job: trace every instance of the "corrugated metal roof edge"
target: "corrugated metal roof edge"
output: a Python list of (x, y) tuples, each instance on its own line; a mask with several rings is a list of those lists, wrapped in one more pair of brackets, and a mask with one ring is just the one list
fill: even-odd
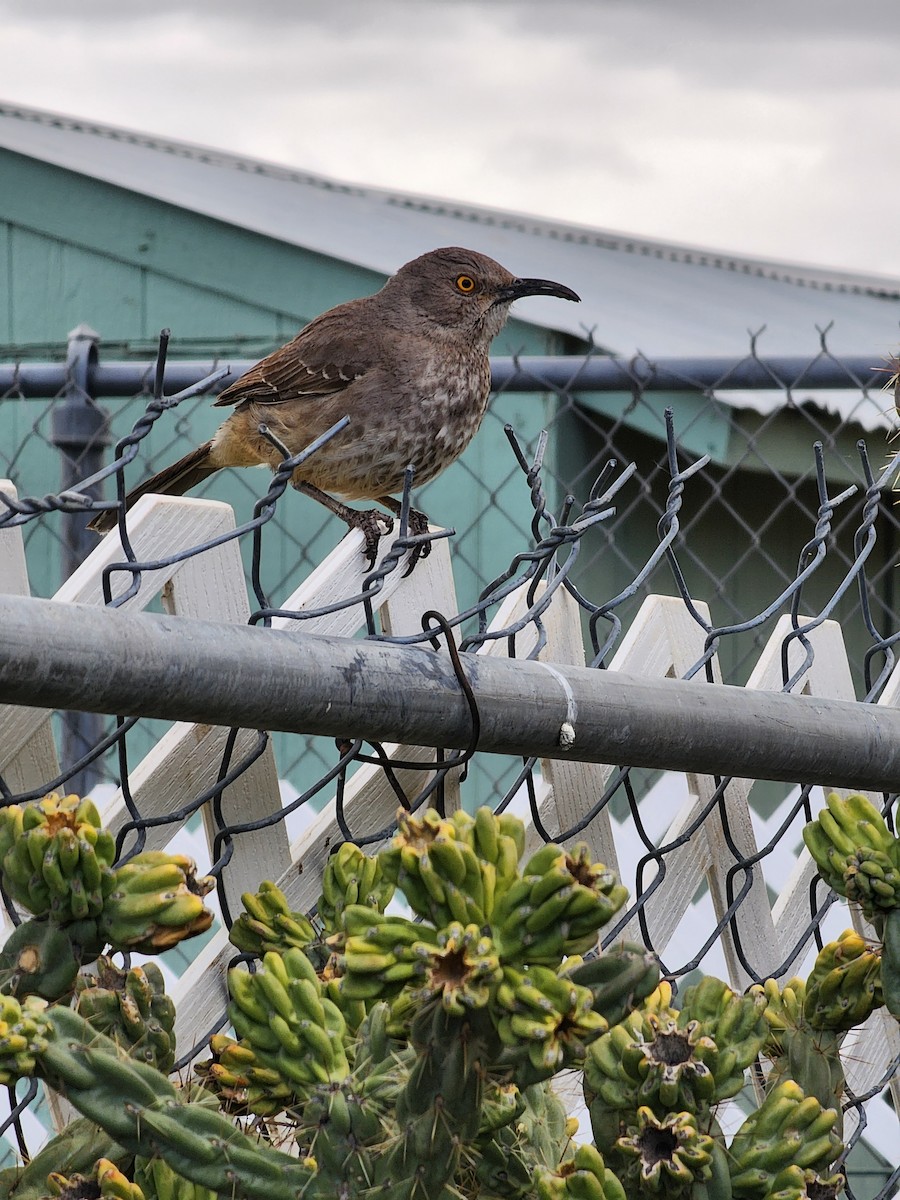
[(324, 190), (380, 201), (388, 206), (404, 208), (565, 242), (773, 279), (794, 286), (895, 299), (900, 298), (900, 280), (890, 277), (756, 257), (577, 224), (471, 203), (338, 180), (269, 161), (242, 156), (198, 144), (23, 105), (0, 101), (0, 116), (118, 141), (208, 164)]

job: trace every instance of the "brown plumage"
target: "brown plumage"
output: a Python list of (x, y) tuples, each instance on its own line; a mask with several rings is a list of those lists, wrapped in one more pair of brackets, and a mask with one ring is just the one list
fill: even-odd
[[(403, 266), (378, 293), (337, 306), (314, 319), (288, 343), (265, 358), (220, 394), (214, 405), (235, 407), (213, 438), (135, 488), (126, 498), (126, 508), (147, 492), (181, 495), (221, 468), (265, 464), (275, 469), (284, 459), (258, 429), (264, 423), (294, 455), (346, 415), (351, 423), (302, 464), (291, 484), (366, 533), (366, 551), (372, 559), (382, 524), (390, 529), (390, 519), (376, 510), (361, 513), (337, 500), (376, 500), (397, 514), (406, 466), (413, 464), (416, 484), (427, 483), (459, 456), (477, 431), (487, 406), (490, 386), (489, 345), (505, 324), (513, 300), (540, 293), (578, 301), (573, 290), (548, 280), (518, 278), (487, 256), (461, 248), (443, 248), (424, 255)], [(115, 526), (116, 512), (111, 509), (94, 519), (90, 528), (103, 532)], [(422, 513), (412, 513), (411, 532), (424, 532), (428, 522)]]

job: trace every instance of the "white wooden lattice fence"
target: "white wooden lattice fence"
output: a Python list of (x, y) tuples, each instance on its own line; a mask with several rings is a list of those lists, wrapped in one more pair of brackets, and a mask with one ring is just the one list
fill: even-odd
[[(322, 866), (331, 843), (340, 838), (332, 799), (292, 841), (283, 821), (238, 838), (225, 877), (230, 906), (236, 911), (240, 894), (267, 878), (277, 880), (294, 908), (309, 908), (317, 897)], [(744, 953), (762, 975), (783, 962), (808, 924), (813, 862), (800, 844), (799, 825), (792, 836), (798, 853), (779, 859), (783, 874), (774, 887), (758, 864), (736, 918)], [(232, 540), (167, 568), (144, 573), (140, 590), (125, 606), (143, 609), (158, 595), (167, 613), (245, 624), (251, 611), (237, 542)], [(664, 882), (648, 899), (645, 911), (654, 947), (662, 956), (679, 926), (693, 910), (705, 880), (716, 920), (727, 910), (726, 876), (736, 859), (726, 843), (718, 806), (714, 806), (698, 834), (668, 856)], [(131, 773), (129, 789), (144, 818), (167, 815), (215, 781), (227, 733), (223, 728), (175, 723)], [(610, 665), (610, 670), (657, 678), (681, 676), (703, 653), (703, 633), (679, 599), (655, 595), (646, 600)], [(230, 506), (202, 500), (144, 497), (129, 516), (130, 537), (139, 561), (155, 561), (214, 538), (235, 528)], [(439, 539), (408, 579), (393, 571), (373, 602), (386, 632), (398, 635), (420, 632), (423, 611), (458, 612), (448, 542)], [(59, 773), (49, 711), (0, 705), (0, 771), (14, 793), (38, 788)], [(181, 1052), (208, 1031), (225, 1007), (224, 965), (234, 953), (221, 926), (173, 987)], [(543, 761), (537, 796), (543, 825), (552, 832), (575, 824), (603, 792), (613, 768), (574, 761)], [(359, 533), (349, 534), (326, 560), (280, 607), (292, 611), (315, 610), (359, 593), (365, 572)], [(271, 746), (223, 794), (223, 816), (226, 823), (251, 822), (281, 809), (278, 773)], [(845, 1054), (848, 1082), (856, 1094), (870, 1089), (900, 1049), (897, 1024), (879, 1011), (870, 1019)], [(839, 624), (829, 621), (810, 634), (816, 654), (803, 691), (821, 697), (855, 699), (850, 670)], [(390, 824), (397, 799), (379, 767), (364, 765), (350, 778), (343, 799), (347, 819), (367, 831)], [(677, 809), (659, 812), (655, 796), (670, 805), (675, 789), (655, 790), (643, 799), (659, 845), (674, 840), (710, 800), (717, 782), (707, 775), (687, 775)], [(560, 588), (544, 618), (548, 641), (540, 657), (549, 663), (584, 664), (580, 612), (574, 600)], [(102, 605), (103, 568), (124, 560), (117, 533), (111, 533), (55, 595), (58, 602)], [(731, 837), (744, 859), (757, 853), (759, 821), (747, 803), (752, 781), (734, 780), (727, 789), (725, 807)], [(0, 592), (28, 595), (29, 587), (21, 528), (0, 529)], [(598, 858), (618, 869), (629, 829), (612, 818), (607, 807), (582, 834)], [(775, 627), (746, 687), (780, 690), (782, 641), (789, 628), (787, 616)], [(352, 637), (365, 621), (359, 604), (303, 622), (303, 630)], [(749, 982), (728, 927), (719, 940), (730, 983), (740, 989)], [(130, 818), (119, 790), (101, 805), (105, 821), (116, 831)], [(492, 625), (504, 629), (525, 608), (522, 589), (506, 598)], [(178, 829), (170, 823), (148, 828), (147, 848), (177, 843)], [(387, 749), (396, 758), (428, 761), (431, 750), (397, 745)], [(900, 666), (878, 703), (900, 705)], [(423, 773), (399, 770), (396, 777), (415, 794), (423, 785)], [(516, 652), (521, 657), (534, 645), (535, 629), (529, 625), (519, 637)], [(444, 791), (447, 804), (459, 803), (459, 783), (451, 777)], [(507, 641), (486, 641), (482, 654), (505, 654)], [(234, 751), (239, 756), (253, 745), (256, 734), (244, 732)], [(114, 597), (131, 584), (131, 573), (114, 576)], [(636, 916), (624, 936), (641, 940)], [(217, 830), (204, 814), (209, 845)], [(894, 1081), (895, 1102), (900, 1111), (900, 1086)], [(290, 625), (288, 618), (275, 618), (275, 627)], [(0, 488), (14, 496), (12, 485), (0, 482)], [(863, 929), (858, 912), (851, 919)]]

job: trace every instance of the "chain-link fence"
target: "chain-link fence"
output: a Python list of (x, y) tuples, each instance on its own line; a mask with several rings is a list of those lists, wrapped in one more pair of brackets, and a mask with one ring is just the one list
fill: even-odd
[[(581, 359), (495, 363), (491, 409), (471, 451), (415, 499), (434, 519), (451, 525), (456, 608), (424, 621), (424, 632), (393, 639), (436, 643), (464, 656), (501, 641), (514, 656), (534, 658), (546, 643), (546, 614), (555, 594), (565, 592), (580, 613), (590, 667), (608, 668), (650, 595), (672, 595), (698, 633), (701, 651), (671, 674), (745, 684), (774, 635), (784, 653), (779, 688), (801, 694), (823, 665), (815, 634), (827, 620), (839, 623), (856, 698), (875, 705), (890, 683), (898, 630), (894, 597), (898, 519), (892, 503), (888, 439), (893, 413), (886, 364), (833, 359), (824, 339), (810, 360), (766, 361), (752, 343), (742, 362)], [(271, 821), (304, 821), (336, 792), (338, 836), (371, 846), (390, 832), (341, 802), (355, 769), (382, 771), (396, 805), (442, 804), (444, 783), (464, 764), (469, 771), (461, 795), (466, 807), (522, 805), (542, 835), (563, 841), (605, 810), (615, 824), (620, 870), (632, 893), (631, 906), (608, 940), (633, 920), (676, 984), (697, 971), (724, 972), (723, 938), (732, 937), (747, 980), (769, 974), (741, 944), (740, 913), (755, 869), (777, 896), (797, 857), (802, 826), (818, 806), (819, 789), (761, 774), (749, 797), (757, 849), (752, 854), (728, 833), (727, 798), (733, 781), (724, 769), (704, 803), (673, 836), (670, 816), (685, 799), (683, 777), (620, 764), (571, 828), (546, 829), (541, 820), (538, 758), (513, 759), (467, 750), (438, 764), (392, 760), (381, 745), (277, 733), (273, 739), (285, 805)], [(49, 597), (92, 544), (84, 513), (111, 501), (124, 472), (130, 486), (209, 435), (214, 424), (206, 394), (220, 385), (209, 364), (101, 364), (92, 338), (82, 331), (59, 361), (10, 365), (0, 377), (1, 468), (19, 492), (0, 498), (0, 531), (22, 527), (32, 592)], [(220, 538), (241, 546), (256, 624), (313, 622), (336, 608), (358, 611), (363, 634), (391, 641), (392, 631), (379, 617), (380, 598), (401, 573), (411, 544), (401, 517), (398, 538), (355, 594), (294, 610), (289, 597), (344, 532), (306, 500), (286, 492), (296, 455), (274, 475), (230, 471), (206, 490), (234, 505), (238, 528)], [(108, 720), (77, 713), (64, 749), (62, 773), (23, 793), (0, 778), (5, 803), (57, 790), (121, 788), (129, 816), (118, 831), (120, 850), (129, 854), (168, 822), (173, 832), (202, 813), (216, 834), (207, 848), (197, 832), (197, 855), (220, 880), (227, 877), (235, 841), (258, 830), (223, 813), (222, 793), (264, 753), (267, 735), (228, 739), (214, 781), (181, 798), (177, 812), (149, 818), (129, 792), (129, 771), (169, 726), (134, 716)], [(895, 1154), (897, 1127), (885, 1090), (900, 1067), (896, 1059), (879, 1065), (864, 1095), (848, 1092), (853, 1195), (888, 1197), (900, 1180)], [(658, 944), (649, 914), (667, 869), (718, 812), (724, 821), (728, 885), (724, 911), (698, 885), (689, 914)], [(163, 566), (210, 551), (209, 539), (143, 562), (124, 538), (122, 558), (104, 574), (105, 600), (119, 608)], [(810, 888), (800, 936), (771, 974), (785, 976), (801, 961), (811, 932), (817, 946), (845, 921), (822, 886)], [(37, 1093), (15, 1096), (3, 1131), (26, 1144)], [(525, 606), (503, 622), (504, 604), (524, 584)], [(187, 960), (172, 952), (176, 974)], [(477, 730), (478, 701), (468, 697)], [(894, 794), (880, 797), (889, 815)]]
[[(642, 580), (616, 608), (626, 628), (643, 597), (654, 591), (672, 593), (676, 586), (663, 562), (650, 574), (642, 570), (656, 543), (656, 526), (666, 510), (669, 477), (664, 408), (672, 406), (681, 461), (710, 456), (693, 481), (679, 517), (678, 543), (686, 588), (710, 603), (715, 625), (748, 625), (719, 644), (719, 656), (726, 681), (743, 683), (767, 635), (766, 623), (753, 620), (795, 577), (798, 558), (822, 502), (822, 476), (835, 494), (852, 485), (864, 489), (886, 460), (886, 440), (893, 421), (885, 363), (834, 359), (823, 336), (819, 352), (808, 359), (766, 360), (752, 341), (743, 360), (616, 361), (601, 357), (495, 363), (495, 395), (477, 441), (451, 471), (422, 490), (417, 501), (438, 524), (453, 525), (455, 576), (461, 601), (469, 603), (528, 532), (519, 467), (502, 432), (511, 423), (529, 453), (543, 428), (550, 435), (541, 473), (552, 510), (559, 508), (567, 491), (583, 495), (606, 460), (636, 464), (635, 474), (617, 497), (615, 515), (598, 529), (583, 549), (575, 574), (586, 595), (614, 596)], [(99, 467), (107, 444), (125, 434), (139, 417), (153, 389), (154, 373), (144, 347), (111, 347), (99, 362), (93, 334), (80, 328), (56, 355), (60, 364), (23, 362), (0, 371), (4, 435), (0, 449), (0, 469), (26, 494), (61, 491)], [(297, 500), (277, 512), (266, 563), (266, 591), (276, 597), (325, 556), (343, 530), (333, 517), (310, 502)], [(127, 470), (130, 486), (211, 434), (218, 419), (201, 391), (143, 432)], [(26, 527), (32, 592), (50, 596), (96, 541), (79, 530), (79, 521), (52, 514)], [(867, 565), (873, 620), (889, 622), (893, 610), (898, 518), (889, 503), (881, 503), (874, 518), (878, 542)], [(811, 611), (825, 602), (854, 560), (855, 509), (846, 501), (835, 511), (826, 556), (806, 585), (805, 600)], [(230, 471), (215, 477), (192, 493), (228, 500), (239, 515), (249, 513), (265, 487), (259, 471)], [(856, 588), (842, 594), (833, 613), (853, 638), (864, 629)], [(170, 363), (170, 394), (210, 373), (217, 363)], [(858, 689), (866, 688), (861, 667), (866, 645), (856, 641), (850, 655)], [(126, 358), (105, 362), (110, 353), (143, 358), (140, 367)], [(861, 458), (856, 439), (868, 437), (868, 459)], [(295, 767), (281, 752), (282, 770), (291, 779)], [(247, 360), (230, 363), (232, 379), (248, 365)]]

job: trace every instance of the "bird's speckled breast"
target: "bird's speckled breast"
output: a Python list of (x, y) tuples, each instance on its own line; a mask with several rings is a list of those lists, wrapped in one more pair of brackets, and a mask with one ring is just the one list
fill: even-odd
[(490, 391), (490, 368), (487, 354), (454, 358), (444, 353), (426, 358), (415, 380), (408, 377), (391, 394), (372, 397), (364, 419), (351, 420), (351, 426), (315, 455), (302, 469), (304, 479), (327, 491), (332, 491), (349, 500), (372, 499), (401, 492), (407, 465), (415, 466), (415, 487), (429, 481), (459, 457), (476, 433), (486, 412)]

